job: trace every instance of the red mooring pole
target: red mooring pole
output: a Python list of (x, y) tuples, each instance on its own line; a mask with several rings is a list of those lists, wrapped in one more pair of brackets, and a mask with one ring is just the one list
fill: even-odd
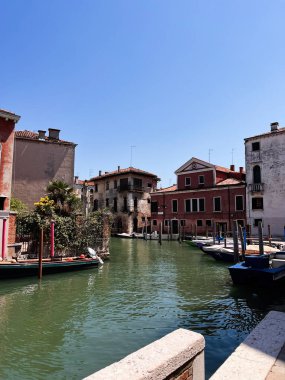
[(6, 234), (7, 220), (5, 217), (3, 220), (2, 237), (2, 257), (3, 261), (5, 259), (6, 249)]
[(51, 221), (51, 226), (50, 241), (50, 256), (53, 257), (54, 257), (54, 228), (55, 222), (53, 221)]

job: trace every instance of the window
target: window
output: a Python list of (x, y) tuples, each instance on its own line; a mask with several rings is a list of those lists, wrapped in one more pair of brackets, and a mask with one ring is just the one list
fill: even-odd
[(257, 165), (253, 167), (253, 183), (256, 184), (260, 184), (261, 182), (261, 170), (259, 165)]
[(191, 186), (191, 178), (189, 177), (185, 177), (185, 186)]
[(258, 227), (259, 226), (259, 222), (263, 223), (262, 222), (262, 219), (254, 219), (254, 227)]
[(148, 198), (147, 201), (148, 205), (151, 201), (150, 198)]
[(259, 151), (260, 149), (260, 142), (253, 142), (252, 145), (252, 151)]
[(237, 195), (235, 198), (235, 207), (236, 211), (243, 211), (244, 209), (243, 200), (243, 196), (241, 195)]
[(95, 184), (94, 188), (95, 186), (95, 192), (98, 192), (98, 184)]
[(191, 199), (186, 199), (185, 202), (185, 212), (191, 212)]
[(202, 227), (203, 225), (203, 221), (201, 220), (197, 220), (197, 227)]
[(237, 220), (237, 224), (243, 227), (244, 227), (244, 220)]
[(200, 198), (199, 201), (199, 210), (200, 212), (204, 212), (205, 210), (205, 200), (204, 198)]
[(157, 220), (153, 220), (153, 226), (157, 226)]
[(133, 181), (133, 185), (135, 189), (141, 189), (142, 187), (142, 179), (136, 178), (134, 178)]
[(114, 212), (117, 212), (117, 198), (114, 198), (113, 205)]
[(205, 176), (201, 175), (199, 177), (199, 185), (203, 185), (204, 183), (204, 177)]
[(137, 197), (134, 197), (134, 209), (137, 209), (138, 203)]
[(107, 181), (106, 184), (106, 190), (109, 190), (109, 181)]
[(164, 220), (164, 224), (165, 226), (169, 226), (170, 225), (169, 220)]
[(180, 220), (180, 224), (183, 228), (186, 224), (185, 220)]
[(124, 204), (123, 202), (123, 212), (127, 212), (128, 211), (127, 204), (127, 197), (124, 197), (123, 200)]
[(252, 209), (263, 209), (263, 198), (261, 197), (255, 197), (257, 198), (252, 198)]
[(145, 217), (140, 218), (142, 219), (142, 222), (145, 222)]
[(97, 211), (99, 207), (98, 200), (96, 199), (94, 200), (93, 209), (95, 211)]
[(212, 225), (212, 221), (210, 220), (206, 220), (206, 226), (211, 227)]
[(172, 200), (172, 211), (173, 213), (177, 213), (178, 209), (178, 200)]
[(114, 189), (117, 189), (117, 180), (114, 180)]
[(221, 197), (215, 197), (213, 198), (214, 204), (214, 212), (222, 211), (221, 210)]
[(198, 210), (198, 199), (192, 199), (192, 212), (197, 212)]
[(90, 194), (93, 194), (94, 190), (92, 189), (90, 189)]
[(151, 183), (147, 183), (147, 187), (150, 188), (152, 187), (152, 184)]
[(109, 207), (109, 198), (106, 198), (106, 207)]
[(152, 201), (151, 204), (151, 212), (158, 212), (158, 202), (156, 201)]

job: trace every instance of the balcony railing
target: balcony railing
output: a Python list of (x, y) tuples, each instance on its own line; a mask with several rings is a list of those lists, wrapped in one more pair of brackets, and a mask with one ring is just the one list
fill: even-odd
[(249, 184), (249, 189), (252, 193), (257, 192), (263, 192), (264, 190), (264, 184), (262, 183), (257, 183), (255, 184)]
[(133, 185), (124, 185), (122, 186), (118, 186), (117, 189), (118, 192), (128, 191), (131, 192), (144, 192), (144, 187), (137, 186)]

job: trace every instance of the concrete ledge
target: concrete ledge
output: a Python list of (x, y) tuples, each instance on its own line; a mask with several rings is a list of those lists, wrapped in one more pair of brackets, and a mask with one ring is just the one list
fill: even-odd
[(273, 311), (271, 311), (250, 334), (245, 340), (223, 364), (209, 380), (241, 380), (265, 380), (275, 362), (284, 344), (285, 338), (285, 313)]
[[(167, 378), (181, 368), (191, 362), (191, 374), (194, 380), (204, 380), (204, 355), (203, 351), (205, 346), (205, 341), (203, 335), (184, 329), (179, 329), (125, 357), (120, 361), (113, 364), (85, 378), (85, 380), (130, 380), (162, 380)], [(191, 377), (183, 377), (187, 379)]]

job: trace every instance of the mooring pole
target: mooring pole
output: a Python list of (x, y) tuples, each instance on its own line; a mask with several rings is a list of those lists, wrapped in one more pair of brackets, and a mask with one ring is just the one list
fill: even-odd
[(214, 220), (213, 225), (213, 246), (215, 243), (216, 229), (216, 223)]
[(6, 259), (5, 258), (6, 250), (6, 233), (7, 223), (7, 219), (5, 218), (3, 219), (2, 236), (2, 260)]
[(159, 239), (159, 243), (161, 246), (162, 242), (162, 223), (160, 223)]
[(270, 241), (272, 241), (271, 234), (271, 227), (272, 226), (268, 225), (268, 233), (269, 245), (272, 246), (272, 242)]
[(55, 222), (53, 219), (51, 222), (50, 240), (50, 255), (52, 259), (54, 256), (54, 230)]
[(239, 251), (238, 240), (237, 225), (237, 221), (233, 221), (232, 226), (232, 231), (234, 246), (234, 261), (235, 263), (239, 262)]
[(264, 254), (263, 236), (263, 234), (262, 221), (259, 221), (258, 225), (258, 229), (259, 243), (259, 254), (262, 255)]
[(178, 220), (178, 235), (179, 233), (178, 238), (179, 244), (183, 243), (182, 242), (181, 231), (181, 222), (182, 221)]
[(43, 250), (43, 228), (41, 228), (40, 231), (40, 244), (39, 257), (38, 274), (38, 278), (41, 279), (42, 277), (42, 266)]
[(243, 260), (245, 260), (245, 250), (244, 239), (242, 227), (241, 225), (238, 225), (238, 229), (239, 235), (241, 246), (241, 251)]

